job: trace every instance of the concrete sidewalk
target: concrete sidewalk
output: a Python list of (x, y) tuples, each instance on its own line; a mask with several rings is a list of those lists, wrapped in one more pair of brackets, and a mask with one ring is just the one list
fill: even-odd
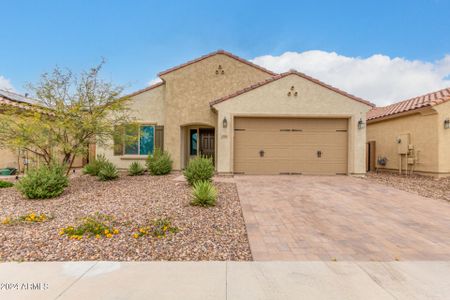
[(0, 263), (0, 299), (181, 299), (284, 299), (450, 299), (450, 262), (320, 262), (316, 262), (49, 262), (27, 263)]

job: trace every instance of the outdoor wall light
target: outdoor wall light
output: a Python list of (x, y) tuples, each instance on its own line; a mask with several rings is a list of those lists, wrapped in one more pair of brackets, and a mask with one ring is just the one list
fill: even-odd
[(448, 118), (444, 120), (444, 129), (450, 129), (450, 119)]
[(228, 123), (226, 117), (224, 117), (223, 122), (223, 128), (227, 128)]
[(361, 118), (360, 119), (358, 122), (358, 129), (363, 129), (365, 126), (365, 124)]

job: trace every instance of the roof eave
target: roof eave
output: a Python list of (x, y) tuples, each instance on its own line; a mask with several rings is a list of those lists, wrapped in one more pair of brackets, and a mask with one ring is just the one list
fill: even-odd
[(151, 90), (159, 87), (165, 84), (165, 81), (164, 81), (154, 84), (147, 87), (134, 92), (130, 94), (125, 95), (124, 97), (132, 97), (140, 94)]
[(433, 111), (433, 109), (437, 104), (435, 105), (428, 105), (424, 106), (414, 109), (396, 113), (387, 115), (379, 116), (381, 117), (367, 118), (367, 121), (366, 119), (367, 124), (375, 123), (383, 121), (388, 120), (399, 118), (411, 115), (425, 113), (423, 112), (429, 111)]
[(215, 55), (222, 54), (241, 62), (260, 70), (272, 76), (274, 76), (278, 74), (251, 62), (238, 56), (224, 50), (218, 50), (216, 51), (215, 51), (184, 63), (168, 69), (159, 73), (158, 74), (159, 77), (165, 76), (165, 75), (183, 68), (188, 66), (206, 59)]
[(348, 98), (366, 105), (370, 107), (375, 107), (375, 104), (371, 103), (371, 102), (355, 96), (325, 83), (319, 80), (297, 71), (290, 71), (288, 72), (282, 73), (250, 86), (227, 96), (211, 101), (210, 104), (211, 107), (236, 97), (240, 95), (253, 90), (270, 83), (291, 75), (296, 75), (300, 77), (310, 81), (321, 86)]

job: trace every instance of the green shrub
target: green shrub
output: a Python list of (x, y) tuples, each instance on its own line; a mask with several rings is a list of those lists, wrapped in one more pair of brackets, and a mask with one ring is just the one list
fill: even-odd
[(96, 159), (88, 164), (83, 168), (83, 172), (84, 174), (88, 174), (92, 176), (98, 176), (100, 170), (108, 161), (104, 155), (98, 155)]
[(147, 167), (150, 174), (155, 175), (164, 175), (170, 173), (172, 169), (172, 163), (173, 163), (169, 153), (158, 148), (156, 148), (154, 152), (154, 153), (149, 155), (147, 161)]
[(43, 199), (56, 197), (62, 194), (64, 190), (68, 185), (68, 179), (65, 174), (66, 172), (66, 167), (58, 164), (52, 164), (48, 166), (43, 166), (29, 171), (19, 182), (16, 186), (19, 191), (25, 196), (30, 199)]
[(189, 184), (192, 185), (198, 181), (210, 181), (214, 174), (214, 166), (211, 158), (203, 157), (197, 157), (190, 160), (187, 167), (184, 172), (184, 175)]
[(144, 174), (145, 170), (145, 168), (140, 164), (142, 163), (137, 162), (133, 162), (129, 167), (128, 172), (130, 176), (138, 176)]
[(217, 191), (213, 184), (209, 181), (198, 181), (194, 183), (192, 195), (193, 195), (193, 199), (191, 202), (192, 205), (199, 206), (215, 206), (216, 202), (217, 195)]
[(14, 183), (6, 181), (4, 181), (0, 180), (0, 188), (8, 188), (14, 186)]
[(116, 179), (119, 177), (119, 173), (117, 169), (114, 164), (108, 161), (104, 163), (103, 164), (98, 173), (98, 178), (102, 181), (108, 181)]

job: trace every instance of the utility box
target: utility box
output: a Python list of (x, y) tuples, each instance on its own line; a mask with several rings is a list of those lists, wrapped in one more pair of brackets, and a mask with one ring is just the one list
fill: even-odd
[(402, 134), (397, 137), (398, 153), (399, 154), (408, 154), (409, 147), (410, 143), (410, 135), (408, 134)]

